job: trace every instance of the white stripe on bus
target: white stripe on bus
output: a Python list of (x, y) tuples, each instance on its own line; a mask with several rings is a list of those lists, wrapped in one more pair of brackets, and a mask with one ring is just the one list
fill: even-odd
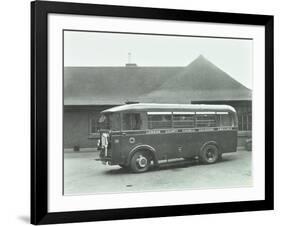
[(221, 115), (226, 114), (228, 114), (228, 112), (217, 112), (217, 114)]
[[(173, 112), (174, 115), (185, 115), (185, 114), (190, 115), (199, 114), (197, 115), (217, 114), (221, 115), (228, 114), (230, 113), (228, 112)], [(147, 112), (148, 115), (168, 115), (172, 114), (172, 112)]]
[(206, 114), (215, 114), (215, 112), (196, 112), (196, 114), (201, 114), (199, 115)]
[(174, 115), (187, 115), (185, 114), (189, 115), (193, 115), (196, 113), (194, 112), (173, 112)]
[(147, 112), (148, 115), (167, 115), (172, 114), (172, 112)]

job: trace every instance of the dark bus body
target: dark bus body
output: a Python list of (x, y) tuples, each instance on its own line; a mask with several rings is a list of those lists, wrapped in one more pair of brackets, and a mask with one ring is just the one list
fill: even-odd
[(100, 131), (100, 138), (98, 144), (98, 148), (100, 151), (100, 159), (104, 164), (115, 165), (130, 169), (134, 172), (144, 172), (148, 170), (151, 165), (158, 165), (160, 160), (164, 160), (182, 158), (186, 159), (191, 158), (198, 158), (205, 163), (214, 163), (220, 159), (223, 153), (235, 152), (237, 147), (237, 116), (235, 111), (231, 106), (223, 105), (199, 105), (177, 104), (128, 104), (103, 111), (100, 121), (101, 126)]

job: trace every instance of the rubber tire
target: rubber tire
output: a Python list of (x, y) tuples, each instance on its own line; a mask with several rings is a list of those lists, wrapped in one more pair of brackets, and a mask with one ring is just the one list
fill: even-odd
[[(218, 149), (216, 145), (210, 144), (209, 144), (205, 146), (201, 152), (200, 158), (203, 163), (206, 164), (212, 164), (217, 162), (220, 158), (220, 154)], [(207, 155), (208, 155), (208, 151), (209, 152), (211, 151), (214, 156), (212, 159), (209, 159)]]
[[(130, 168), (132, 172), (137, 173), (142, 173), (148, 171), (149, 167), (150, 169), (151, 163), (151, 159), (150, 155), (146, 152), (142, 151), (138, 151), (134, 153), (130, 161)], [(147, 159), (147, 165), (144, 167), (139, 167), (137, 162), (137, 158), (138, 159), (141, 154), (143, 157)]]

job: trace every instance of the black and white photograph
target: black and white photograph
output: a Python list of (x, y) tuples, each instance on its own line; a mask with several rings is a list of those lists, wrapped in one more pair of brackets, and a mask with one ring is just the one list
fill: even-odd
[(63, 30), (63, 162), (63, 195), (77, 195), (179, 190), (216, 189), (248, 187), (252, 186), (252, 143), (253, 39), (249, 38), (154, 34), (80, 30)]
[(273, 209), (273, 17), (269, 15), (234, 14), (225, 12), (213, 12), (107, 5), (34, 1), (32, 5), (31, 42), (31, 120), (31, 222), (36, 224), (77, 222), (210, 214)]

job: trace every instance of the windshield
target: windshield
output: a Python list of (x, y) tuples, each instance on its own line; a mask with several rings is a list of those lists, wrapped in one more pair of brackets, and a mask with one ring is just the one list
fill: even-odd
[(120, 114), (102, 114), (99, 119), (98, 124), (98, 130), (107, 130), (120, 131)]

